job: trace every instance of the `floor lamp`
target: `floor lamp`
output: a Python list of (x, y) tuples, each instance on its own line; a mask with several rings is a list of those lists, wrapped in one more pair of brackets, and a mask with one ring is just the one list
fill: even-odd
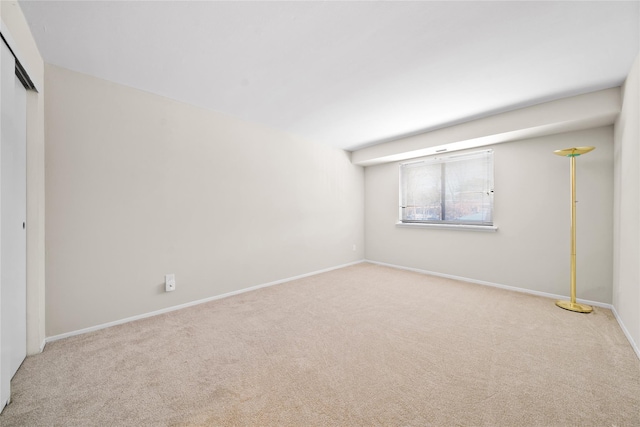
[(588, 146), (584, 147), (577, 147), (554, 151), (554, 154), (561, 156), (570, 158), (571, 203), (571, 290), (571, 301), (557, 300), (556, 305), (564, 309), (576, 312), (585, 313), (590, 313), (593, 309), (590, 305), (581, 304), (576, 302), (576, 184), (575, 171), (576, 157), (589, 152), (595, 149), (595, 147)]

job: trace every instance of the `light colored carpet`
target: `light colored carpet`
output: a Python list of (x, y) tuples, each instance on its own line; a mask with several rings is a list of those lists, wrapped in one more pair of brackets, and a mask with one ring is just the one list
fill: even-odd
[(399, 270), (366, 263), (48, 344), (43, 354), (27, 358), (12, 382), (13, 400), (0, 417), (1, 426), (269, 426), (574, 426), (640, 426), (640, 363), (609, 310), (597, 308), (588, 316), (559, 309), (548, 299)]

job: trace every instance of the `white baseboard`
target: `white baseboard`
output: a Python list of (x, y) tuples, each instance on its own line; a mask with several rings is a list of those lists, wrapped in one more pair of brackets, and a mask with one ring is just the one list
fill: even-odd
[(41, 353), (43, 352), (47, 342), (46, 337), (42, 342), (40, 346), (39, 351)]
[(280, 284), (307, 277), (316, 275), (338, 269), (365, 262), (364, 260), (360, 260), (336, 266), (299, 275), (242, 289), (182, 304), (118, 320), (90, 327), (53, 336), (47, 337), (43, 343), (42, 350), (45, 344), (51, 342), (69, 337), (83, 334), (134, 321), (189, 307), (212, 301), (217, 300), (263, 288)]
[(639, 360), (640, 358), (640, 350), (638, 346), (634, 341), (631, 335), (624, 324), (622, 320), (618, 314), (616, 309), (613, 305), (611, 309), (622, 330), (636, 354)]
[[(408, 267), (368, 260), (365, 260), (366, 262), (399, 269), (411, 271), (419, 273), (452, 279), (482, 285), (499, 288), (507, 290), (529, 294), (539, 296), (555, 299), (569, 299), (568, 296), (554, 294), (538, 291), (505, 285), (458, 276), (446, 274)], [(576, 301), (582, 303), (604, 308), (610, 309), (612, 308), (611, 304), (581, 299), (577, 298)]]

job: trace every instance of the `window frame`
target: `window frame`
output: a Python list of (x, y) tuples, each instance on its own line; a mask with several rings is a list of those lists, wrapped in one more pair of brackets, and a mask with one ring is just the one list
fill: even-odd
[[(477, 151), (443, 155), (436, 155), (421, 159), (407, 162), (398, 163), (398, 201), (398, 221), (396, 225), (402, 227), (433, 228), (460, 230), (487, 231), (496, 231), (497, 227), (494, 222), (495, 208), (494, 204), (495, 168), (493, 148)], [(404, 219), (403, 210), (408, 206), (403, 206), (404, 202), (403, 197), (405, 193), (403, 187), (405, 183), (403, 179), (403, 166), (421, 163), (428, 165), (441, 165), (439, 177), (441, 189), (440, 194), (440, 218), (445, 217), (447, 208), (446, 203), (447, 199), (445, 190), (446, 186), (446, 165), (458, 161), (483, 155), (488, 155), (486, 174), (484, 178), (485, 188), (481, 191), (487, 193), (489, 206), (489, 221), (483, 220), (476, 221), (472, 220), (463, 221), (457, 220), (440, 220), (428, 219), (412, 220)]]

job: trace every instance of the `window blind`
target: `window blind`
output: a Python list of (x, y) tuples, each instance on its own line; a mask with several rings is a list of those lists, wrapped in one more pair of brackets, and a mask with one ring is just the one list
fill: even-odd
[(493, 149), (484, 151), (441, 157), (434, 157), (416, 162), (404, 163), (400, 165), (400, 221), (408, 223), (433, 223), (483, 225), (493, 225)]

